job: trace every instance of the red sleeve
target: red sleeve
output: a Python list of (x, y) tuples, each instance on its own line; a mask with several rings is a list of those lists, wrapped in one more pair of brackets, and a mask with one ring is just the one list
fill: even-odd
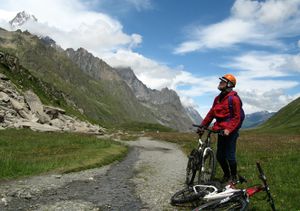
[(208, 127), (214, 118), (213, 108), (216, 102), (217, 102), (217, 98), (218, 98), (217, 96), (214, 100), (213, 104), (210, 110), (207, 114), (203, 121), (202, 120), (201, 126), (203, 126)]
[(241, 120), (241, 102), (239, 98), (240, 97), (235, 96), (234, 95), (232, 99), (233, 109), (233, 116), (230, 120), (227, 125), (228, 125), (228, 128), (225, 129), (228, 129), (230, 133), (238, 128)]

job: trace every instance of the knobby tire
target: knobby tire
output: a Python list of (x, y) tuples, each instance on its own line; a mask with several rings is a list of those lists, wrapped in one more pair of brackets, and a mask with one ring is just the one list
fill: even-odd
[(199, 171), (199, 153), (197, 149), (193, 149), (189, 156), (189, 157), (186, 170), (186, 184), (190, 186), (191, 185), (193, 184), (195, 177), (197, 171)]
[(223, 211), (243, 211), (247, 210), (248, 204), (247, 200), (244, 197), (240, 196), (232, 199), (227, 202), (219, 204), (220, 200), (213, 201), (203, 204), (196, 209), (194, 210), (204, 210)]
[(175, 193), (171, 198), (171, 203), (173, 206), (185, 204), (183, 203), (189, 203), (197, 201), (201, 201), (202, 198), (209, 193), (209, 191), (205, 189), (204, 190), (198, 189), (197, 188), (197, 193), (194, 192), (193, 187), (187, 187)]
[(198, 177), (198, 184), (201, 184), (206, 183), (212, 180), (215, 174), (216, 168), (216, 161), (215, 156), (212, 150), (208, 150), (207, 153), (203, 159), (204, 159), (203, 162), (204, 172), (201, 171), (202, 165), (202, 163), (201, 163), (199, 172)]

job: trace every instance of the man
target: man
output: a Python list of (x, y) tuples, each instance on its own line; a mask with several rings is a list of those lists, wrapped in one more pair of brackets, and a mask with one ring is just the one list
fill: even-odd
[(216, 121), (213, 126), (212, 130), (222, 130), (223, 134), (218, 136), (217, 152), (216, 156), (219, 163), (224, 173), (223, 177), (222, 182), (226, 182), (232, 180), (237, 180), (237, 172), (236, 149), (236, 142), (239, 135), (238, 132), (244, 118), (244, 112), (242, 108), (242, 103), (239, 97), (236, 92), (232, 90), (236, 84), (236, 78), (231, 74), (227, 74), (220, 78), (220, 82), (218, 88), (221, 92), (214, 100), (212, 107), (200, 125), (203, 126), (197, 129), (199, 133), (203, 133), (203, 127), (208, 127), (214, 118)]

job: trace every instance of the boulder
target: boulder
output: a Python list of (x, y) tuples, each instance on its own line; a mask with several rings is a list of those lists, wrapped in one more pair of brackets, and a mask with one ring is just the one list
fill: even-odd
[(32, 113), (36, 113), (42, 115), (44, 112), (43, 104), (42, 103), (38, 96), (36, 94), (30, 90), (28, 92), (27, 90), (24, 94), (25, 99), (29, 107), (32, 112)]
[(2, 101), (6, 103), (9, 102), (10, 98), (9, 97), (6, 93), (1, 91), (0, 94), (0, 101)]
[(44, 110), (47, 115), (50, 115), (48, 116), (52, 119), (55, 119), (59, 117), (60, 114), (65, 114), (65, 110), (63, 110), (63, 109), (51, 106), (44, 106)]
[(37, 113), (36, 115), (38, 118), (38, 122), (42, 124), (46, 124), (47, 123), (48, 124), (49, 123), (51, 119), (46, 113), (42, 113), (42, 114)]
[(12, 98), (10, 98), (10, 100), (11, 104), (14, 109), (14, 110), (18, 111), (23, 109), (25, 105), (24, 105), (16, 100)]
[(1, 73), (0, 74), (0, 78), (1, 80), (5, 80), (6, 81), (10, 79), (5, 75)]
[(65, 130), (64, 127), (65, 129), (65, 124), (62, 120), (58, 119), (54, 119), (50, 120), (50, 125), (61, 129)]

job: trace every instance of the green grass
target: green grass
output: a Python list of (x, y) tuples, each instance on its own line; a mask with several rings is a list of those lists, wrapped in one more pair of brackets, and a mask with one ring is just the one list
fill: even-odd
[[(243, 187), (261, 183), (257, 176), (258, 172), (256, 168), (256, 161), (260, 161), (263, 169), (268, 179), (268, 182), (278, 210), (300, 210), (300, 204), (297, 200), (300, 195), (300, 182), (299, 178), (300, 172), (300, 135), (286, 135), (262, 133), (257, 133), (254, 131), (242, 131), (238, 140), (237, 147), (238, 170), (240, 174), (244, 176), (249, 182), (241, 187)], [(180, 145), (186, 154), (191, 151), (192, 148), (197, 146), (197, 137), (195, 134), (181, 133), (148, 133), (147, 135), (156, 138), (176, 143)], [(249, 210), (270, 210), (268, 203), (264, 200), (265, 194), (263, 193), (259, 193), (250, 199), (250, 206)], [(217, 165), (217, 178), (221, 178), (222, 174), (219, 165)], [(216, 137), (213, 137), (212, 143), (214, 150), (216, 147)]]
[(64, 173), (74, 171), (79, 171), (85, 169), (102, 166), (123, 158), (127, 151), (126, 147), (110, 140), (101, 140), (89, 135), (65, 133), (40, 133), (27, 130), (20, 130), (11, 129), (0, 131), (0, 179), (12, 179), (20, 177), (41, 174), (47, 172), (55, 172)]

